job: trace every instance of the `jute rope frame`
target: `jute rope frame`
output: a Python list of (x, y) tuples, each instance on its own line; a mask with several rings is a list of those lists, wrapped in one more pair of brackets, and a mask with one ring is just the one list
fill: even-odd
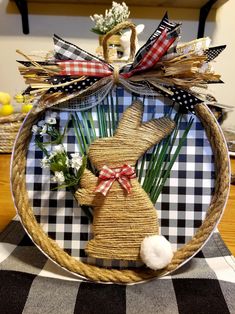
[(107, 269), (87, 264), (77, 260), (61, 249), (57, 243), (46, 234), (36, 220), (28, 196), (26, 185), (25, 171), (28, 146), (31, 136), (31, 129), (45, 109), (48, 107), (46, 103), (42, 103), (37, 107), (33, 108), (26, 119), (22, 127), (15, 145), (13, 154), (11, 183), (12, 181), (12, 189), (16, 207), (25, 228), (35, 243), (42, 249), (44, 253), (61, 266), (72, 272), (83, 276), (92, 281), (122, 283), (133, 283), (161, 276), (176, 269), (199, 250), (208, 238), (215, 227), (220, 218), (225, 205), (229, 189), (229, 163), (226, 145), (223, 136), (215, 118), (204, 104), (197, 105), (195, 109), (197, 115), (204, 127), (215, 157), (215, 171), (216, 175), (215, 184), (215, 190), (204, 221), (191, 240), (178, 250), (174, 254), (172, 261), (167, 267), (159, 271), (154, 271), (146, 268), (118, 270), (116, 269)]

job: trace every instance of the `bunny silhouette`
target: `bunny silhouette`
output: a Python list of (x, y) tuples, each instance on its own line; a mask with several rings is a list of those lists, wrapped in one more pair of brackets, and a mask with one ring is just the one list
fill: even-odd
[[(87, 169), (83, 173), (80, 183), (80, 188), (76, 191), (75, 196), (80, 204), (92, 206), (94, 210), (93, 229), (94, 238), (89, 241), (86, 247), (86, 252), (88, 256), (105, 259), (116, 260), (114, 259), (136, 261), (142, 260), (149, 267), (153, 269), (161, 269), (170, 263), (173, 255), (170, 243), (162, 236), (158, 234), (159, 229), (157, 216), (157, 212), (147, 194), (141, 186), (133, 173), (128, 178), (124, 176), (121, 178), (121, 171), (128, 169), (133, 169), (138, 159), (149, 149), (172, 131), (175, 125), (173, 121), (166, 117), (155, 119), (142, 123), (143, 109), (143, 105), (140, 101), (136, 101), (124, 112), (114, 136), (112, 137), (96, 139), (89, 147), (88, 157), (92, 163), (100, 173), (105, 169), (110, 173), (113, 174), (110, 188), (106, 195), (97, 192), (97, 187), (103, 182)], [(122, 182), (127, 183), (127, 189), (123, 188)], [(108, 181), (103, 181), (106, 185)]]

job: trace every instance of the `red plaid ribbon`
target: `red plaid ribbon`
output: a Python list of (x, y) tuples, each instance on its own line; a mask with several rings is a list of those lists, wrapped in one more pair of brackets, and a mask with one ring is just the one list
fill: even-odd
[(137, 177), (136, 176), (136, 175), (133, 167), (129, 165), (124, 164), (121, 168), (110, 169), (109, 167), (105, 166), (104, 165), (102, 169), (100, 172), (99, 176), (100, 182), (96, 189), (95, 188), (95, 192), (101, 192), (105, 197), (107, 193), (110, 189), (115, 180), (117, 180), (122, 187), (128, 192), (126, 193), (130, 193), (132, 186), (130, 180)]
[(143, 58), (137, 66), (131, 71), (125, 74), (122, 75), (126, 78), (127, 78), (131, 77), (134, 73), (148, 69), (154, 66), (166, 52), (175, 40), (175, 37), (170, 37), (167, 33), (167, 29), (165, 29), (158, 38), (150, 49), (144, 56)]
[(113, 73), (108, 66), (104, 63), (97, 61), (90, 61), (70, 60), (56, 62), (59, 64), (61, 69), (60, 74), (61, 75), (83, 76), (90, 76), (103, 77), (111, 75)]
[[(59, 74), (61, 75), (84, 76), (89, 76), (104, 77), (109, 76), (113, 74), (113, 70), (110, 70), (110, 67), (106, 64), (102, 62), (98, 61), (91, 61), (69, 60), (64, 61), (57, 61), (60, 66), (61, 70)], [(169, 35), (167, 29), (164, 29), (159, 37), (155, 41), (152, 46), (149, 50), (143, 57), (143, 58), (135, 68), (126, 73), (121, 73), (119, 74), (125, 78), (130, 78), (134, 73), (142, 71), (149, 69), (155, 65), (159, 60), (167, 51), (177, 37)]]

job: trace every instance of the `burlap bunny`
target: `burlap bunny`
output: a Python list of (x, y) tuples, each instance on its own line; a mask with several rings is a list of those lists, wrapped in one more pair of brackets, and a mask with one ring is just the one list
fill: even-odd
[[(143, 104), (139, 101), (135, 101), (124, 113), (114, 136), (106, 138), (100, 138), (94, 141), (90, 146), (88, 156), (92, 163), (100, 173), (105, 172), (111, 174), (111, 178), (102, 180), (102, 175), (98, 178), (86, 169), (81, 179), (80, 184), (81, 188), (76, 191), (75, 196), (80, 204), (92, 206), (94, 210), (93, 231), (94, 238), (87, 243), (86, 252), (89, 256), (98, 258), (115, 260), (113, 259), (136, 261), (141, 259), (149, 267), (153, 269), (159, 269), (165, 267), (171, 260), (173, 255), (170, 244), (166, 239), (158, 234), (158, 222), (156, 210), (145, 191), (142, 188), (134, 174), (133, 169), (138, 159), (150, 148), (171, 132), (175, 125), (173, 121), (166, 117), (151, 120), (142, 124), (143, 108)], [(105, 196), (101, 193), (107, 186), (110, 188)]]

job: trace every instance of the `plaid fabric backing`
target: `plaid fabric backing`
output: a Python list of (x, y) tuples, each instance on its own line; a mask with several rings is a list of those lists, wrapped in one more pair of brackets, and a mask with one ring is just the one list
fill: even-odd
[(136, 285), (96, 284), (79, 280), (79, 278), (59, 267), (54, 263), (46, 258), (33, 244), (26, 234), (19, 221), (12, 221), (5, 231), (0, 234), (0, 295), (1, 313), (17, 314), (21, 313), (28, 314), (103, 314), (107, 313), (118, 314), (135, 314), (139, 313), (148, 314), (226, 314), (235, 314), (235, 260), (224, 244), (219, 234), (215, 232), (202, 250), (193, 259), (170, 276)]
[[(180, 247), (190, 239), (201, 224), (204, 218), (213, 193), (214, 183), (214, 164), (212, 151), (203, 128), (199, 120), (194, 116), (194, 122), (184, 145), (159, 198), (156, 205), (158, 214), (161, 232), (172, 244), (174, 250)], [(46, 233), (52, 238), (67, 252), (77, 259), (107, 267), (135, 267), (136, 263), (130, 262), (108, 261), (97, 260), (86, 257), (84, 249), (88, 240), (92, 238), (90, 221), (78, 205), (69, 191), (64, 190), (52, 191), (54, 184), (50, 182), (50, 174), (47, 169), (41, 169), (40, 161), (43, 156), (42, 152), (35, 146), (33, 137), (28, 150), (26, 173), (26, 181), (29, 197), (36, 217)], [(143, 120), (146, 121), (155, 117), (159, 117), (168, 113), (170, 108), (165, 102), (163, 98), (146, 97), (144, 100), (145, 108)], [(125, 109), (130, 105), (135, 97), (121, 88), (112, 91), (113, 101), (118, 101), (118, 112), (120, 117)], [(65, 138), (65, 148), (70, 153), (78, 152), (78, 148), (72, 127), (70, 127)], [(191, 114), (184, 116), (175, 145), (177, 145), (178, 140), (182, 135)], [(61, 129), (65, 125), (71, 113), (59, 111)], [(92, 114), (95, 122), (95, 126), (98, 135), (98, 125), (96, 108), (92, 108)], [(147, 169), (151, 154), (149, 152), (144, 167), (144, 174)], [(103, 105), (106, 111), (111, 99), (107, 97)], [(50, 110), (45, 114), (50, 117)], [(81, 119), (83, 113), (78, 113)], [(140, 159), (138, 169), (142, 161)]]

